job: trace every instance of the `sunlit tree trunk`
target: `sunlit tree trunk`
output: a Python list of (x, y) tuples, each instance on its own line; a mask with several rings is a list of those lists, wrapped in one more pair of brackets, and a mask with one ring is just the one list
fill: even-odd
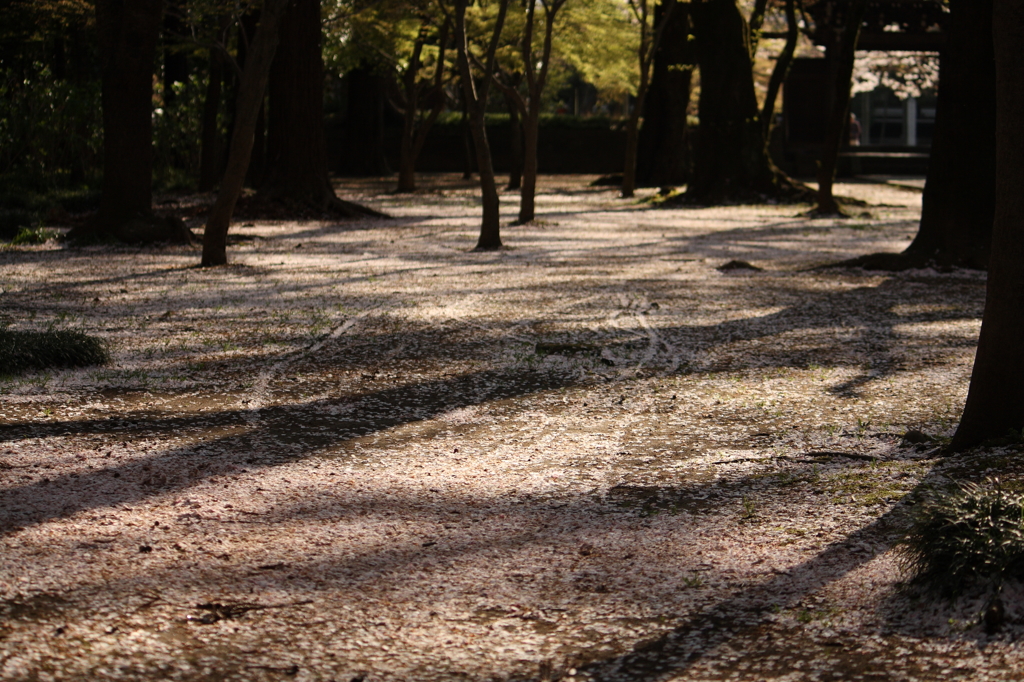
[(463, 94), (468, 109), (470, 129), (474, 143), (480, 181), (483, 212), (480, 233), (476, 250), (496, 250), (502, 247), (500, 235), (499, 196), (485, 124), (485, 113), (490, 84), (495, 67), (495, 57), (508, 6), (510, 0), (499, 0), (499, 8), (492, 36), (483, 61), (484, 73), (478, 88), (473, 78), (471, 62), (475, 58), (471, 55), (466, 32), (466, 15), (467, 0), (455, 0), (455, 32)]
[(267, 85), (270, 69), (279, 39), (278, 30), (281, 19), (289, 0), (265, 0), (258, 27), (251, 42), (237, 97), (235, 120), (227, 165), (215, 204), (207, 220), (204, 235), (202, 261), (203, 266), (223, 265), (227, 262), (226, 249), (226, 240), (232, 214), (242, 190), (252, 151), (253, 139), (260, 108)]

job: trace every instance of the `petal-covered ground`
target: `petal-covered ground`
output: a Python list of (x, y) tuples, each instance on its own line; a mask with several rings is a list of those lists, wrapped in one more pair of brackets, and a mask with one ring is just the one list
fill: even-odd
[[(650, 209), (576, 176), (543, 177), (536, 224), (503, 227), (506, 250), (472, 253), (480, 213), (476, 189), (453, 176), (437, 175), (417, 195), (389, 195), (389, 181), (344, 181), (338, 192), (394, 215), (393, 220), (287, 222), (254, 220), (233, 225), (228, 267), (200, 270), (198, 248), (42, 245), (0, 251), (0, 316), (14, 329), (78, 328), (107, 340), (115, 359), (106, 367), (31, 373), (0, 379), (0, 680), (851, 680), (1018, 679), (1024, 662), (1024, 600), (1017, 585), (1004, 586), (1007, 626), (987, 636), (977, 619), (989, 596), (981, 591), (948, 603), (905, 589), (895, 544), (924, 489), (995, 472), (1015, 482), (1022, 459), (1012, 446), (938, 460), (935, 447), (951, 434), (965, 397), (984, 300), (984, 273), (925, 270), (885, 273), (814, 267), (869, 252), (902, 250), (916, 231), (921, 196), (912, 183), (846, 182), (837, 189), (871, 204), (844, 220), (808, 219), (792, 206)], [(901, 438), (911, 428), (937, 440), (910, 446)], [(515, 194), (503, 195), (506, 226), (515, 216)], [(211, 197), (167, 197), (182, 210)], [(718, 270), (735, 259), (756, 267)]]

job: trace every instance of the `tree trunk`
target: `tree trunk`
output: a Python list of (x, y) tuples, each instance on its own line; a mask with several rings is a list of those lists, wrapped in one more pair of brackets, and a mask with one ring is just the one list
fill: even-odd
[(779, 91), (787, 76), (790, 68), (797, 44), (799, 35), (799, 28), (796, 15), (796, 0), (785, 0), (785, 12), (787, 20), (787, 33), (786, 42), (775, 63), (768, 85), (761, 116), (762, 124), (766, 141), (770, 141), (776, 101)]
[(856, 45), (858, 41), (868, 0), (851, 0), (846, 9), (846, 16), (839, 33), (835, 35), (828, 48), (829, 67), (832, 88), (829, 99), (830, 103), (825, 136), (818, 171), (818, 198), (816, 213), (820, 215), (836, 215), (842, 213), (832, 191), (839, 154), (843, 144), (845, 132), (849, 123), (849, 109), (852, 75), (854, 66)]
[(471, 69), (469, 47), (466, 31), (465, 18), (467, 0), (455, 0), (455, 19), (456, 41), (464, 99), (469, 112), (469, 126), (472, 134), (480, 180), (483, 210), (481, 228), (476, 250), (496, 250), (501, 248), (500, 229), (499, 198), (488, 139), (486, 132), (485, 115), (491, 78), (495, 67), (495, 58), (509, 0), (501, 0), (493, 32), (484, 61), (484, 76), (478, 89), (475, 85)]
[(1024, 191), (1024, 127), (1024, 57), (1019, 42), (1024, 33), (1024, 6), (1017, 0), (995, 0), (993, 16), (995, 68), (996, 120), (995, 208), (986, 302), (978, 349), (963, 417), (951, 444), (952, 450), (961, 450), (989, 439), (1009, 436), (1017, 441), (1024, 426), (1024, 319)]
[(987, 263), (995, 209), (996, 93), (992, 33), (992, 0), (951, 0), (947, 29), (947, 44), (941, 55), (940, 78), (934, 138), (923, 200), (922, 216), (918, 234), (903, 255), (922, 264), (930, 260), (946, 265), (984, 268)]
[(700, 121), (695, 152), (694, 171), (684, 201), (689, 203), (714, 204), (730, 201), (762, 201), (766, 198), (800, 195), (801, 190), (772, 164), (768, 152), (755, 94), (749, 28), (734, 0), (707, 0), (691, 6), (701, 82), (699, 107)]
[[(386, 158), (384, 146), (384, 117), (386, 94), (386, 78), (374, 72), (372, 65), (363, 65), (346, 73), (347, 89), (347, 102), (345, 120), (345, 143), (341, 169), (342, 174), (357, 176), (383, 176), (392, 172)], [(271, 119), (273, 128), (274, 82), (272, 78), (271, 89)]]
[[(651, 186), (668, 186), (685, 184), (689, 179), (691, 163), (687, 127), (687, 111), (690, 99), (692, 73), (695, 57), (689, 37), (690, 33), (689, 4), (677, 3), (666, 27), (662, 41), (654, 57), (651, 80), (644, 106), (643, 117), (644, 124), (639, 134), (637, 162), (637, 184)], [(656, 23), (664, 11), (665, 4), (659, 4), (655, 9)]]
[(622, 198), (631, 198), (635, 195), (638, 138), (639, 132), (639, 122), (643, 104), (643, 97), (646, 93), (646, 85), (645, 80), (641, 75), (641, 82), (633, 109), (627, 121), (623, 179), (621, 193)]
[(227, 262), (226, 251), (226, 238), (234, 208), (242, 190), (251, 155), (254, 134), (261, 104), (266, 90), (272, 63), (279, 39), (278, 29), (289, 0), (265, 0), (259, 23), (251, 42), (238, 92), (235, 121), (227, 165), (215, 204), (207, 220), (204, 235), (202, 261), (203, 266), (223, 265)]
[(101, 62), (104, 145), (103, 177), (99, 210), (88, 229), (81, 232), (119, 236), (122, 227), (130, 221), (152, 220), (152, 187), (153, 165), (152, 126), (153, 69), (163, 7), (163, 0), (99, 0), (96, 4), (99, 50)]
[(199, 191), (204, 192), (213, 190), (220, 179), (222, 168), (222, 147), (218, 122), (218, 118), (221, 102), (222, 85), (224, 77), (224, 56), (218, 48), (210, 48), (209, 53), (209, 66), (208, 81), (202, 115)]
[(323, 104), (323, 68), (321, 48), (321, 25), (320, 0), (290, 0), (280, 27), (280, 43), (269, 75), (269, 115), (266, 176), (259, 190), (259, 199), (289, 205), (301, 210), (328, 212), (345, 217), (382, 216), (379, 212), (336, 198), (328, 173)]
[(450, 24), (446, 19), (438, 33), (438, 44), (439, 48), (432, 85), (426, 93), (431, 108), (426, 118), (417, 125), (420, 97), (420, 84), (416, 81), (421, 65), (420, 57), (426, 38), (426, 24), (421, 29), (421, 34), (415, 44), (412, 57), (403, 78), (405, 105), (400, 155), (398, 193), (415, 192), (415, 170), (416, 162), (425, 144), (428, 133), (445, 106), (446, 100), (444, 89), (444, 57), (447, 44)]
[(510, 130), (510, 168), (507, 189), (512, 190), (521, 189), (523, 176), (523, 132), (519, 114), (520, 112), (518, 104), (514, 99), (506, 95), (505, 99), (510, 118), (509, 120)]
[(290, 0), (280, 26), (280, 44), (274, 59), (269, 78), (269, 97), (268, 174), (258, 192), (262, 199), (296, 204), (325, 210), (335, 196), (328, 177), (323, 107), (323, 71), (321, 51), (321, 27), (320, 0)]
[(523, 173), (522, 186), (520, 190), (521, 201), (517, 222), (521, 224), (526, 224), (535, 219), (535, 207), (538, 169), (539, 122), (540, 108), (531, 102), (523, 128)]
[(460, 123), (463, 157), (463, 179), (471, 179), (476, 168), (475, 150), (473, 144), (473, 139), (470, 127), (470, 122), (468, 110), (468, 106), (463, 100), (463, 108)]

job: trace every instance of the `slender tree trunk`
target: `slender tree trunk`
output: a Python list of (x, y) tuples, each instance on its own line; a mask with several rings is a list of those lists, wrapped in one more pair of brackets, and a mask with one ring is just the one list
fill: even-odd
[(980, 268), (987, 265), (995, 209), (996, 95), (993, 43), (992, 0), (951, 0), (947, 30), (947, 44), (941, 55), (940, 76), (935, 131), (923, 201), (921, 222), (918, 234), (904, 253), (905, 260), (923, 264), (930, 260), (943, 264)]
[(833, 194), (833, 186), (838, 159), (849, 120), (849, 106), (856, 47), (867, 5), (867, 0), (851, 0), (847, 8), (844, 24), (829, 46), (830, 72), (832, 76), (829, 110), (825, 136), (818, 171), (818, 199), (816, 213), (826, 215), (842, 214)]
[(438, 38), (439, 51), (434, 74), (434, 82), (426, 93), (430, 101), (431, 109), (425, 120), (417, 126), (417, 119), (419, 114), (420, 88), (417, 78), (421, 66), (420, 57), (425, 40), (425, 35), (421, 34), (414, 47), (412, 58), (403, 79), (405, 95), (405, 106), (399, 168), (399, 178), (397, 192), (402, 193), (415, 191), (415, 166), (429, 132), (445, 105), (444, 80), (444, 56), (447, 45), (450, 24), (446, 19), (439, 31)]
[(476, 165), (476, 158), (472, 134), (470, 128), (470, 120), (468, 107), (463, 96), (462, 111), (462, 116), (460, 122), (460, 128), (463, 152), (463, 166), (464, 168), (462, 178), (467, 180), (472, 178)]
[(1016, 440), (1024, 426), (1024, 320), (1024, 191), (1024, 126), (1024, 53), (1020, 49), (1020, 40), (1024, 33), (1024, 5), (1017, 0), (995, 0), (993, 18), (997, 110), (996, 115), (996, 158), (995, 211), (987, 288), (987, 297), (977, 354), (963, 417), (951, 444), (952, 450), (961, 450), (991, 438), (1003, 438), (1012, 429)]
[(209, 52), (209, 62), (208, 81), (202, 114), (199, 191), (206, 192), (215, 188), (220, 178), (222, 168), (222, 147), (218, 122), (224, 76), (224, 56), (218, 48), (211, 48)]
[(266, 175), (267, 161), (267, 116), (266, 95), (261, 99), (254, 134), (252, 151), (245, 181), (246, 186), (257, 189), (261, 187)]
[(537, 182), (539, 163), (538, 157), (539, 135), (539, 122), (540, 112), (539, 107), (531, 105), (528, 110), (523, 128), (523, 172), (522, 185), (520, 191), (521, 200), (517, 223), (526, 224), (535, 219)]
[(469, 109), (469, 122), (475, 148), (481, 187), (483, 210), (481, 228), (476, 250), (495, 250), (501, 248), (500, 230), (499, 197), (485, 125), (485, 114), (489, 89), (494, 71), (497, 48), (508, 6), (510, 0), (501, 0), (492, 36), (484, 61), (484, 75), (478, 90), (475, 86), (471, 69), (468, 39), (466, 34), (465, 17), (467, 0), (456, 0), (455, 11), (456, 44), (458, 49), (458, 62), (461, 75), (464, 98)]
[(104, 144), (104, 169), (99, 210), (92, 224), (92, 231), (113, 235), (129, 220), (151, 217), (153, 162), (152, 129), (153, 68), (164, 3), (160, 0), (99, 0), (96, 5), (101, 65)]
[(761, 117), (766, 143), (770, 140), (771, 131), (774, 124), (773, 120), (776, 101), (779, 91), (787, 76), (795, 53), (799, 35), (799, 28), (796, 15), (796, 0), (786, 0), (785, 11), (787, 22), (787, 33), (786, 42), (776, 61), (770, 78), (762, 111)]
[(509, 181), (506, 189), (512, 190), (521, 189), (523, 172), (523, 133), (518, 103), (512, 98), (506, 95), (506, 106), (509, 113), (510, 162)]
[(420, 57), (425, 40), (425, 35), (421, 32), (415, 43), (411, 59), (403, 78), (404, 99), (403, 128), (400, 147), (399, 175), (397, 192), (402, 193), (415, 192), (415, 160), (413, 156), (413, 149), (415, 142), (415, 126), (418, 113), (418, 86), (417, 79), (420, 66)]
[(621, 196), (625, 198), (631, 198), (635, 195), (639, 125), (643, 104), (643, 97), (646, 93), (646, 86), (645, 79), (641, 76), (641, 82), (633, 109), (627, 121), (624, 168)]
[(251, 154), (254, 134), (260, 106), (266, 89), (272, 62), (279, 40), (278, 29), (289, 0), (265, 0), (258, 27), (252, 39), (240, 85), (236, 105), (236, 114), (228, 161), (215, 204), (207, 220), (204, 235), (202, 261), (203, 266), (223, 265), (227, 262), (226, 249), (226, 240), (231, 218), (236, 203), (241, 193)]

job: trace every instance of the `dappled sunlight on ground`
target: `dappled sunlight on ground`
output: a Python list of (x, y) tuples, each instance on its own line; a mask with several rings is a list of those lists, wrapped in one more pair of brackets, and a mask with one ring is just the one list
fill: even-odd
[[(453, 176), (427, 176), (415, 196), (388, 194), (392, 180), (339, 180), (340, 194), (393, 214), (394, 220), (280, 222), (249, 220), (233, 225), (228, 267), (200, 270), (195, 247), (23, 247), (0, 252), (3, 321), (18, 329), (77, 327), (108, 340), (115, 359), (109, 367), (30, 373), (0, 381), (0, 679), (402, 680), (1013, 679), (1022, 662), (1019, 621), (989, 639), (976, 623), (984, 594), (936, 604), (897, 589), (901, 576), (892, 547), (923, 488), (997, 468), (1013, 477), (1011, 449), (969, 460), (935, 458), (963, 405), (984, 299), (984, 274), (919, 270), (890, 274), (812, 267), (873, 251), (902, 249), (916, 230), (921, 194), (884, 183), (841, 183), (836, 191), (868, 201), (867, 215), (843, 220), (806, 220), (795, 206), (650, 209), (577, 176), (542, 177), (536, 223), (503, 227), (504, 251), (472, 253), (478, 217), (475, 188)], [(937, 439), (914, 447), (901, 441), (911, 427)], [(730, 260), (746, 260), (762, 269), (717, 270)], [(515, 195), (504, 193), (502, 215), (515, 219)]]

